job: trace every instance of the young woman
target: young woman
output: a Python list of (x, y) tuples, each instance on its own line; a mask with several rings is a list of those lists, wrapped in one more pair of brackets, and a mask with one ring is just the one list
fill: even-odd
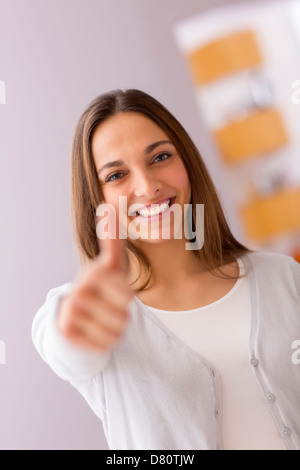
[[(75, 281), (51, 290), (33, 322), (33, 341), (41, 356), (59, 376), (76, 387), (102, 421), (110, 449), (209, 449), (266, 449), (271, 450), (300, 449), (300, 369), (292, 359), (292, 345), (300, 336), (300, 267), (292, 258), (282, 254), (250, 251), (234, 238), (226, 222), (215, 188), (198, 151), (187, 133), (173, 115), (152, 97), (138, 90), (116, 90), (100, 96), (90, 104), (79, 120), (75, 133), (72, 154), (72, 187), (75, 230), (83, 264), (82, 272)], [(187, 249), (187, 243), (194, 243), (198, 204), (204, 206), (204, 242), (196, 249)], [(104, 215), (100, 210), (104, 203), (113, 208), (116, 216), (108, 209), (106, 226), (117, 224), (116, 236), (102, 237), (99, 228)], [(186, 207), (192, 207), (192, 227), (178, 236), (184, 227)], [(170, 236), (165, 238), (162, 231), (162, 223), (169, 222)], [(183, 214), (182, 219), (175, 217), (174, 204)], [(127, 206), (120, 205), (121, 196), (126, 198)]]

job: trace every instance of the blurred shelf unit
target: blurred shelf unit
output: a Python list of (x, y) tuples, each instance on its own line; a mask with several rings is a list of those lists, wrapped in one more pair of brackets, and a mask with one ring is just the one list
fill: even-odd
[[(265, 76), (264, 58), (259, 46), (256, 35), (252, 30), (236, 31), (195, 48), (185, 54), (196, 88), (203, 94), (210, 97), (201, 103), (205, 103), (207, 119), (212, 110), (218, 115), (222, 109), (223, 113), (221, 126), (210, 123), (209, 128), (220, 154), (228, 169), (238, 169), (247, 161), (252, 160), (259, 170), (260, 160), (268, 155), (269, 159), (279, 151), (289, 145), (290, 139), (284, 118), (269, 91), (272, 89)], [(238, 205), (238, 212), (247, 237), (254, 242), (263, 244), (274, 237), (297, 231), (300, 235), (300, 188), (283, 187), (273, 187), (267, 195), (257, 192), (247, 196), (246, 202)], [(244, 81), (246, 72), (246, 86), (241, 105), (237, 113), (230, 97), (236, 98), (237, 83)], [(223, 86), (223, 94), (227, 93), (224, 110), (220, 104)], [(256, 96), (254, 96), (252, 84), (256, 85)], [(218, 87), (218, 94), (213, 92), (216, 88), (216, 82)], [(251, 81), (254, 77), (257, 83)]]
[(196, 85), (204, 85), (229, 74), (236, 73), (248, 68), (257, 66), (262, 63), (262, 58), (256, 40), (255, 36), (252, 31), (240, 31), (222, 37), (211, 42), (202, 47), (196, 49), (186, 56)]
[(258, 198), (252, 202), (240, 208), (240, 214), (243, 221), (246, 232), (251, 239), (258, 242), (268, 241), (272, 237), (283, 236), (292, 232), (296, 232), (300, 230), (300, 187), (291, 189), (279, 190), (270, 195), (263, 198)]
[(273, 108), (256, 110), (250, 113), (245, 117), (239, 120), (232, 121), (222, 128), (217, 129), (213, 133), (220, 152), (225, 162), (229, 164), (239, 162), (247, 158), (255, 157), (258, 155), (265, 155), (277, 150), (288, 144), (289, 138), (280, 113), (277, 109)]

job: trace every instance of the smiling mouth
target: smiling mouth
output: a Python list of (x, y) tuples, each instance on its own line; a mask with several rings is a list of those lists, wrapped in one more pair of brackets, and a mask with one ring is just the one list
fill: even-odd
[(134, 217), (140, 217), (145, 219), (150, 218), (161, 215), (165, 212), (174, 204), (176, 197), (173, 197), (168, 199), (164, 202), (160, 204), (152, 204), (153, 207), (147, 208), (146, 207), (136, 211), (136, 212), (131, 215)]

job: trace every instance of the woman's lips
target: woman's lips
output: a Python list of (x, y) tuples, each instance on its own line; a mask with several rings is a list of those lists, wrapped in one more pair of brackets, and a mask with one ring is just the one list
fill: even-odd
[(154, 202), (150, 204), (145, 205), (140, 208), (141, 209), (149, 208), (150, 210), (151, 206), (152, 206), (156, 204), (162, 204), (172, 199), (171, 197), (166, 197), (168, 198), (165, 198), (161, 200)]

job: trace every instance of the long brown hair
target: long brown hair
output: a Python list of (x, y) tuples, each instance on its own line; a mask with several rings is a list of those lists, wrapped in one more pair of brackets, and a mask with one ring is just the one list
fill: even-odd
[[(191, 186), (192, 220), (192, 227), (195, 231), (196, 204), (204, 204), (204, 246), (199, 250), (193, 250), (194, 254), (201, 260), (203, 267), (211, 272), (225, 264), (232, 262), (237, 256), (250, 250), (237, 241), (231, 232), (224, 215), (214, 184), (196, 147), (189, 135), (175, 117), (160, 103), (154, 98), (142, 91), (135, 89), (121, 90), (117, 89), (101, 95), (91, 102), (78, 121), (73, 139), (71, 183), (72, 195), (72, 212), (75, 234), (81, 260), (94, 259), (100, 252), (99, 241), (96, 234), (95, 213), (98, 206), (104, 199), (100, 185), (91, 149), (93, 133), (97, 127), (106, 120), (120, 112), (139, 112), (154, 121), (170, 138), (183, 161), (187, 171)], [(142, 266), (149, 272), (148, 280), (136, 291), (141, 291), (149, 284), (151, 276), (151, 265), (144, 253), (127, 238), (126, 246), (138, 260), (141, 274)]]

